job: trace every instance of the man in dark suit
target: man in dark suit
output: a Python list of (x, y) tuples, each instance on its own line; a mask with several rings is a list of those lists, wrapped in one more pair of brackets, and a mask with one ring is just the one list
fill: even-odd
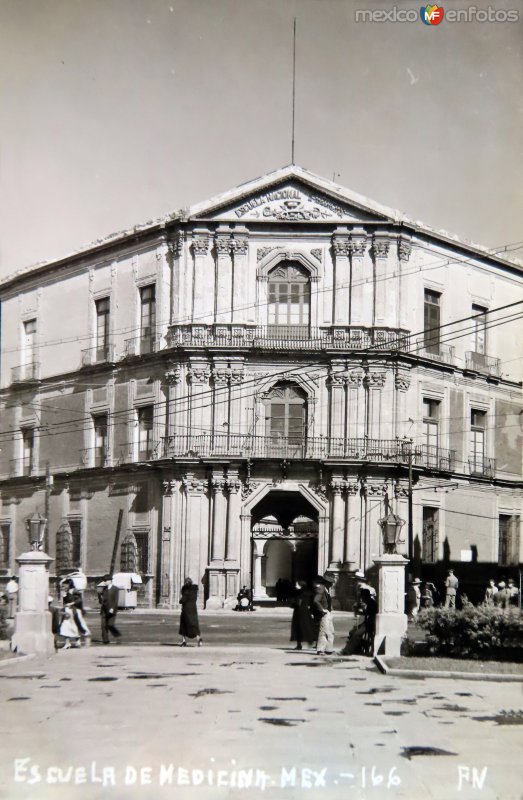
[(109, 631), (115, 638), (119, 638), (121, 634), (114, 624), (118, 608), (118, 597), (119, 591), (117, 587), (112, 584), (111, 576), (107, 574), (103, 578), (101, 589), (99, 595), (102, 639), (104, 644), (110, 644)]

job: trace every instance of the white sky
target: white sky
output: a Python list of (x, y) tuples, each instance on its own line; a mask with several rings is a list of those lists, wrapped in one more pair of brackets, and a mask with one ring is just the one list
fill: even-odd
[[(0, 194), (0, 277), (34, 262), (59, 257), (95, 239), (199, 201), (290, 162), (292, 21), (297, 16), (296, 163), (378, 201), (406, 212), (409, 216), (492, 247), (523, 240), (523, 80), (523, 7), (515, 0), (475, 1), (478, 8), (521, 9), (519, 23), (443, 23), (435, 29), (417, 23), (355, 23), (354, 12), (359, 8), (391, 8), (388, 0), (69, 0), (0, 0), (1, 131)], [(419, 10), (420, 2), (398, 0), (397, 7)], [(463, 9), (474, 3), (451, 1), (443, 6)]]

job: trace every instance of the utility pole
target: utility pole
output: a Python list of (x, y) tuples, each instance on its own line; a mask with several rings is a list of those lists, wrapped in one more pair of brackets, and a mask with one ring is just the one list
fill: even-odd
[(410, 569), (413, 573), (414, 542), (413, 531), (413, 490), (412, 485), (413, 481), (412, 474), (412, 465), (413, 453), (412, 448), (413, 444), (413, 440), (409, 439), (408, 462), (408, 554), (410, 565)]
[(46, 521), (46, 526), (43, 550), (47, 553), (49, 549), (49, 538), (50, 522), (49, 518), (50, 514), (50, 496), (53, 483), (53, 479), (50, 473), (50, 462), (46, 460), (45, 471), (45, 503), (44, 514)]

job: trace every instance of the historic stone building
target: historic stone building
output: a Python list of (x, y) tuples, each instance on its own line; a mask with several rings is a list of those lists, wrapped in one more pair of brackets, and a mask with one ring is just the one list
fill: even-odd
[[(80, 565), (93, 582), (112, 565), (144, 574), (140, 603), (176, 608), (182, 579), (188, 574), (203, 587), (200, 595), (209, 608), (232, 604), (242, 584), (252, 585), (256, 599), (272, 595), (278, 578), (296, 580), (329, 570), (336, 578), (334, 593), (341, 608), (350, 603), (354, 570), (369, 567), (382, 549), (379, 521), (390, 508), (411, 524), (410, 554), (430, 575), (454, 562), (471, 585), (488, 570), (511, 571), (521, 562), (521, 338), (522, 268), (507, 259), (428, 228), (297, 167), (286, 167), (189, 209), (111, 237), (63, 259), (16, 273), (0, 285), (2, 312), (0, 507), (0, 565), (5, 576), (15, 568), (15, 556), (26, 548), (25, 520), (37, 510), (49, 519), (46, 547), (59, 572)], [(409, 552), (408, 524), (404, 525), (402, 549)]]

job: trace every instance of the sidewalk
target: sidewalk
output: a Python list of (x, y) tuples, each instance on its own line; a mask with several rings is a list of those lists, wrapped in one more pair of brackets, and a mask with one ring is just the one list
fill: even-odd
[[(514, 800), (521, 797), (522, 726), (497, 724), (494, 718), (503, 710), (523, 706), (519, 687), (486, 683), (470, 685), (430, 677), (406, 680), (380, 674), (369, 658), (316, 657), (312, 652), (264, 647), (137, 647), (113, 645), (61, 652), (48, 660), (36, 659), (6, 666), (0, 672), (0, 693), (6, 730), (0, 760), (0, 798), (40, 800), (92, 800), (108, 796), (118, 799), (179, 797), (184, 800), (309, 798), (313, 800), (380, 797), (446, 800), (451, 797)], [(471, 788), (473, 779), (484, 788)]]

